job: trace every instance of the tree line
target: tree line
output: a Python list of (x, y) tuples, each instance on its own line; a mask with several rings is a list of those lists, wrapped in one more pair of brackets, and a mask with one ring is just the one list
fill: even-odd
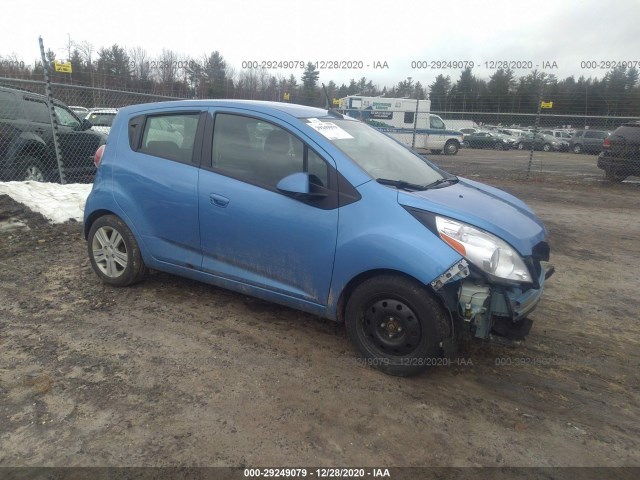
[[(138, 47), (127, 49), (117, 44), (97, 49), (89, 42), (69, 44), (69, 58), (72, 68), (71, 74), (52, 71), (52, 82), (122, 90), (180, 98), (234, 98), (282, 101), (324, 107), (326, 100), (324, 90), (319, 84), (319, 72), (312, 63), (308, 63), (299, 79), (294, 75), (273, 74), (264, 69), (236, 69), (228, 63), (220, 52), (214, 51), (199, 58), (188, 57), (169, 49), (163, 49), (159, 56), (152, 57), (144, 48)], [(512, 70), (497, 69), (488, 79), (477, 78), (471, 68), (462, 71), (457, 81), (440, 73), (428, 87), (408, 78), (390, 87), (377, 85), (365, 77), (338, 85), (332, 79), (325, 85), (329, 98), (341, 98), (348, 95), (379, 96), (430, 99), (432, 112), (469, 112), (534, 113), (541, 97), (543, 101), (553, 101), (553, 114), (597, 116), (640, 116), (640, 90), (638, 69), (621, 66), (606, 72), (602, 78), (568, 77), (564, 79), (536, 70), (518, 78)], [(42, 80), (42, 63), (28, 64), (14, 56), (0, 56), (0, 76), (23, 79)], [(46, 54), (47, 61), (52, 64), (58, 58), (50, 49)]]

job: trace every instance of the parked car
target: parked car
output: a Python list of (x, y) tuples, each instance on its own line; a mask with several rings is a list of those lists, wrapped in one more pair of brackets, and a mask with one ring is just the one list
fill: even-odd
[(101, 109), (94, 109), (87, 114), (85, 118), (91, 122), (93, 126), (92, 129), (102, 133), (108, 135), (111, 128), (112, 123), (119, 109), (111, 108), (103, 108)]
[[(46, 97), (26, 90), (0, 86), (0, 180), (11, 180), (57, 181), (60, 177), (54, 146), (53, 133)], [(54, 100), (54, 109), (58, 124), (58, 139), (66, 178), (73, 181), (84, 181), (91, 180), (95, 170), (93, 159), (96, 148), (105, 143), (106, 137), (102, 134), (91, 130), (91, 123), (86, 120), (80, 120), (64, 103)]]
[(602, 150), (598, 157), (597, 166), (605, 172), (605, 177), (610, 180), (615, 181), (623, 181), (629, 176), (640, 176), (640, 122), (637, 121), (624, 124), (616, 129), (603, 141)]
[(586, 130), (576, 130), (570, 141), (570, 149), (575, 153), (599, 153), (602, 149), (603, 141), (610, 133), (609, 131), (588, 129)]
[(570, 142), (572, 136), (567, 131), (563, 130), (542, 130), (541, 133), (543, 134), (547, 134), (553, 136), (558, 139)]
[(510, 149), (514, 145), (515, 141), (512, 137), (508, 137), (502, 134), (496, 132), (478, 131), (478, 132), (465, 136), (464, 139), (465, 147), (476, 148), (492, 148), (506, 150)]
[[(428, 367), (430, 359), (453, 353), (457, 338), (464, 333), (480, 339), (523, 338), (532, 326), (526, 316), (537, 306), (548, 274), (541, 263), (550, 257), (544, 225), (522, 201), (495, 188), (451, 175), (367, 124), (333, 111), (285, 103), (251, 101), (199, 100), (128, 106), (118, 112), (107, 143), (96, 152), (97, 174), (84, 211), (84, 231), (92, 269), (107, 285), (124, 286), (140, 281), (148, 268), (184, 276), (346, 323), (348, 335), (367, 363), (393, 375), (412, 375)], [(180, 139), (168, 140), (174, 130), (181, 132)]]
[(526, 132), (522, 130), (517, 129), (505, 128), (501, 128), (503, 129), (498, 129), (498, 132), (516, 138), (524, 135)]
[(561, 141), (552, 136), (540, 133), (532, 134), (534, 133), (526, 133), (526, 134), (518, 138), (514, 147), (520, 150), (526, 149), (530, 149), (532, 144), (535, 150), (541, 150), (546, 152), (551, 151), (557, 151), (568, 150), (569, 144), (566, 142)]

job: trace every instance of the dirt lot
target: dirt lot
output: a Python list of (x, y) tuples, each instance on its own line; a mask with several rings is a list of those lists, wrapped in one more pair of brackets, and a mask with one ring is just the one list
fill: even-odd
[(538, 154), (535, 175), (527, 183), (521, 179), (526, 158), (514, 160), (515, 152), (463, 151), (456, 157), (432, 157), (455, 173), (463, 173), (513, 192), (528, 202), (547, 224), (556, 273), (549, 281), (540, 306), (531, 316), (535, 323), (528, 341), (516, 349), (486, 344), (470, 344), (461, 353), (458, 362), (410, 379), (389, 377), (359, 363), (342, 326), (289, 309), (158, 272), (131, 289), (104, 287), (90, 269), (79, 223), (53, 226), (5, 199), (0, 210), (25, 221), (31, 228), (0, 232), (0, 465), (235, 466), (424, 466), (640, 466), (640, 305), (638, 273), (640, 269), (640, 188), (633, 181), (613, 186), (602, 184), (589, 156)]

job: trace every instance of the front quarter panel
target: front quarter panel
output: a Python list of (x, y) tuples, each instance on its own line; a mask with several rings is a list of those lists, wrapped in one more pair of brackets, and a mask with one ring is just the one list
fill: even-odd
[(383, 186), (373, 181), (361, 185), (358, 189), (362, 196), (361, 200), (340, 209), (339, 223), (334, 272), (327, 313), (330, 318), (337, 318), (337, 304), (341, 293), (350, 281), (361, 274), (375, 270), (389, 270), (399, 272), (414, 278), (424, 284), (428, 284), (461, 259), (462, 257), (421, 224), (402, 207), (397, 202), (397, 189)]

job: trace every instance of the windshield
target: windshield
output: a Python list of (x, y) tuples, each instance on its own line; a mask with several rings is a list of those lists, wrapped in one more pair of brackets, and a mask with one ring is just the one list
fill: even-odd
[(91, 122), (93, 126), (100, 126), (111, 127), (114, 119), (116, 115), (115, 113), (103, 113), (92, 113), (86, 118)]
[(415, 185), (430, 185), (444, 178), (446, 174), (433, 167), (418, 155), (412, 152), (394, 140), (362, 122), (347, 120), (335, 119), (321, 121), (317, 119), (305, 119), (308, 125), (322, 134), (355, 162), (374, 179), (380, 179), (409, 182)]

